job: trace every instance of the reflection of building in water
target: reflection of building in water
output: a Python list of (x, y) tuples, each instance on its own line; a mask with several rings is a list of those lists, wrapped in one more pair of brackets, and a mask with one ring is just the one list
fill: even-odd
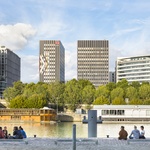
[(56, 119), (56, 112), (55, 110), (50, 108), (45, 108), (45, 107), (41, 109), (0, 109), (0, 121), (18, 121), (29, 122), (27, 121), (32, 122), (44, 122), (55, 121)]
[(97, 115), (102, 117), (103, 123), (108, 122), (121, 122), (119, 121), (128, 122), (133, 121), (137, 122), (141, 122), (141, 121), (145, 122), (149, 122), (150, 120), (150, 108), (149, 106), (141, 105), (135, 105), (137, 106), (133, 105), (94, 105), (93, 109), (96, 110), (97, 110)]

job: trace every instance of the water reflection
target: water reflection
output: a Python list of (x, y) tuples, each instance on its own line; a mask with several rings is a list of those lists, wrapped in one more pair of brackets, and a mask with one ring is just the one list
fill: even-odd
[[(14, 125), (15, 126), (22, 126), (26, 132), (29, 138), (30, 137), (34, 137), (35, 134), (38, 137), (42, 137), (61, 138), (71, 138), (72, 136), (72, 128), (73, 124), (76, 124), (76, 132), (77, 138), (81, 138), (88, 137), (88, 125), (86, 124), (82, 124), (81, 122), (67, 123), (69, 122), (60, 122), (62, 123), (51, 124), (45, 123), (47, 124), (33, 123), (1, 123), (1, 125), (2, 127), (7, 126), (8, 130), (8, 132), (12, 134)], [(106, 135), (109, 135), (109, 137), (118, 137), (118, 133), (120, 129), (120, 126), (123, 125), (125, 126), (125, 128), (130, 135), (131, 130), (132, 132), (133, 127), (135, 124), (98, 124), (97, 127), (97, 137), (106, 137)], [(140, 130), (140, 126), (143, 125), (144, 125), (146, 133), (146, 137), (150, 137), (149, 127), (150, 125), (148, 124), (137, 124), (136, 125)]]

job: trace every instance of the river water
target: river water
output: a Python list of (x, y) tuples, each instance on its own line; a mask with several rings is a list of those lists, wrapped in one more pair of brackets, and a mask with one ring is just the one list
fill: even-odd
[[(60, 138), (72, 138), (72, 132), (73, 124), (76, 124), (76, 137), (79, 138), (87, 138), (88, 136), (88, 124), (83, 124), (80, 122), (61, 122), (59, 123), (52, 124), (46, 123), (47, 124), (33, 123), (0, 123), (0, 125), (3, 129), (4, 126), (7, 126), (8, 132), (12, 134), (14, 125), (15, 126), (22, 126), (26, 132), (28, 137), (33, 137), (35, 134), (37, 137), (41, 137)], [(125, 126), (126, 131), (127, 131), (129, 135), (133, 129), (134, 125), (136, 125), (140, 130), (140, 126), (143, 125), (144, 125), (146, 134), (146, 137), (150, 137), (150, 124), (97, 124), (97, 137), (106, 137), (108, 134), (110, 138), (111, 137), (118, 137), (118, 133), (121, 125)]]

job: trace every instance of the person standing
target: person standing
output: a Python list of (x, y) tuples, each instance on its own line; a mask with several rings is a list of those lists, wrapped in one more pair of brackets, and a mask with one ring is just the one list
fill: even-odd
[(118, 139), (121, 140), (127, 140), (128, 133), (127, 132), (124, 128), (124, 126), (121, 126), (121, 130), (120, 130)]
[(134, 126), (134, 131), (133, 129), (129, 137), (131, 139), (139, 139), (140, 135), (140, 132), (137, 128), (137, 126)]
[(140, 139), (145, 139), (145, 133), (144, 126), (141, 126), (140, 138), (139, 136)]

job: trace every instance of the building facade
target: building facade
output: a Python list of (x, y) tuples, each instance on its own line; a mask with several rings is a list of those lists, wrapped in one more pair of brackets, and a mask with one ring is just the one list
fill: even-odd
[(110, 71), (109, 74), (109, 82), (114, 82), (115, 84), (116, 80), (116, 75), (115, 71), (113, 72), (114, 71)]
[(41, 82), (49, 83), (58, 81), (61, 82), (65, 82), (65, 50), (61, 42), (62, 41), (48, 40), (41, 40), (40, 43), (40, 47), (39, 64), (39, 77)]
[(109, 44), (108, 40), (79, 40), (77, 44), (77, 76), (78, 80), (81, 79), (86, 79), (90, 81), (96, 87), (107, 84), (109, 79), (108, 80), (109, 72)]
[(14, 84), (12, 83), (20, 80), (20, 57), (19, 57), (13, 52), (4, 46), (1, 46), (0, 49), (0, 98), (3, 98), (3, 91), (8, 87), (12, 86)]
[(123, 79), (125, 79), (130, 83), (134, 82), (132, 81), (137, 81), (141, 83), (144, 82), (150, 82), (150, 55), (148, 56), (137, 56), (131, 57), (117, 58), (116, 65), (116, 80), (117, 82)]

